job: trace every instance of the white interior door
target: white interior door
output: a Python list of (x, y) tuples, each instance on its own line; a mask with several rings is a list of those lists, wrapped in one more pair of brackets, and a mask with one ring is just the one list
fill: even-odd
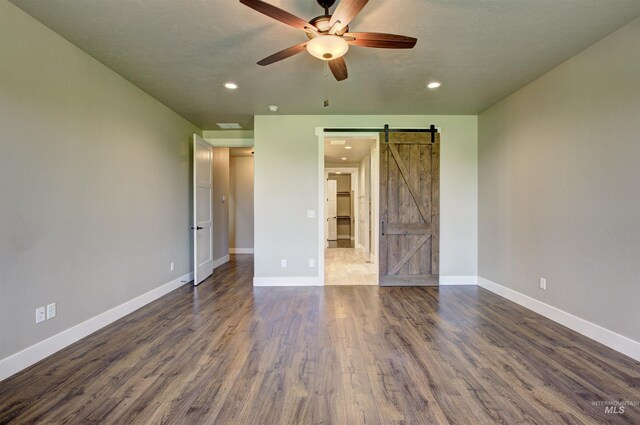
[(327, 180), (327, 205), (326, 214), (328, 226), (327, 240), (333, 241), (337, 241), (337, 180)]
[(213, 273), (212, 243), (212, 171), (213, 147), (206, 142), (199, 136), (194, 134), (193, 143), (193, 222), (192, 233), (194, 252), (193, 258), (194, 262), (193, 268), (194, 272), (194, 285), (197, 285)]

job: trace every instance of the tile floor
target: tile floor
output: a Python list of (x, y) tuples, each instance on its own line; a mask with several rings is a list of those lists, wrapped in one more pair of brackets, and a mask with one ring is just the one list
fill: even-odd
[(325, 251), (325, 285), (378, 285), (377, 269), (374, 263), (367, 261), (363, 248), (327, 248)]

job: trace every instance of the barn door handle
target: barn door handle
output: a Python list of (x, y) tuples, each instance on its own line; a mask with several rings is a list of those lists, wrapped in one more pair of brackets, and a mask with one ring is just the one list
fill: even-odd
[(384, 236), (385, 236), (385, 221), (382, 221), (381, 226), (381, 235)]

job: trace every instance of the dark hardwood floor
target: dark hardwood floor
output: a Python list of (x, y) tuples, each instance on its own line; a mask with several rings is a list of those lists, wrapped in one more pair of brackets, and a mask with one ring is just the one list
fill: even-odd
[(238, 256), (238, 260), (217, 269), (212, 277), (196, 288), (188, 284), (100, 331), (0, 383), (0, 423), (201, 424), (534, 424), (640, 424), (640, 406), (628, 406), (623, 414), (607, 413), (599, 402), (640, 400), (640, 363), (630, 359), (493, 294), (477, 287), (409, 288), (349, 287), (301, 288), (252, 288), (252, 256)]

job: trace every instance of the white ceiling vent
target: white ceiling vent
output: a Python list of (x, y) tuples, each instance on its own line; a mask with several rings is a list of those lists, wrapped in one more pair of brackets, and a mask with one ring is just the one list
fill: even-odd
[(242, 128), (240, 124), (238, 123), (217, 123), (217, 126), (222, 129), (240, 129)]
[(345, 145), (346, 141), (347, 140), (331, 140), (331, 145)]

